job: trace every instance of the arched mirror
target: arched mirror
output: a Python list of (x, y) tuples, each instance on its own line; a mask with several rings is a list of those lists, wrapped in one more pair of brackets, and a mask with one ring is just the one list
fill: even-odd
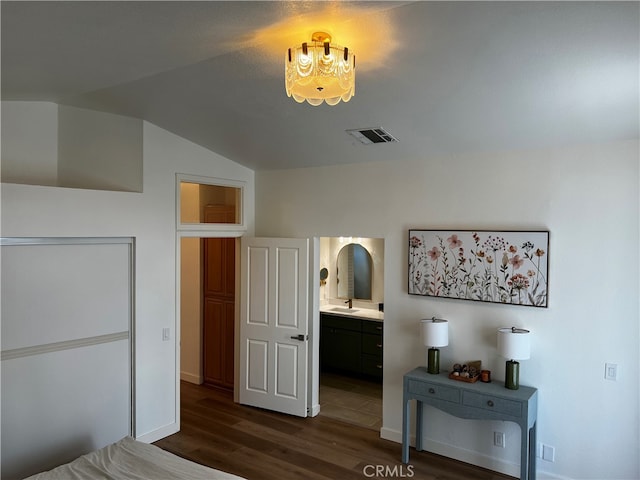
[(338, 254), (337, 265), (338, 298), (342, 298), (368, 300), (372, 300), (372, 269), (373, 263), (370, 255), (366, 248), (359, 244), (348, 244), (342, 248)]

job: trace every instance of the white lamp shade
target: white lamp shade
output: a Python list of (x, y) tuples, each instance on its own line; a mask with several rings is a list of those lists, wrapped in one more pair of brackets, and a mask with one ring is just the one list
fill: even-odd
[(530, 358), (530, 332), (527, 330), (514, 327), (502, 328), (498, 329), (497, 340), (497, 350), (500, 355), (511, 360), (524, 360)]
[(426, 347), (443, 347), (448, 345), (448, 321), (434, 318), (432, 319), (425, 319), (421, 320), (423, 342)]

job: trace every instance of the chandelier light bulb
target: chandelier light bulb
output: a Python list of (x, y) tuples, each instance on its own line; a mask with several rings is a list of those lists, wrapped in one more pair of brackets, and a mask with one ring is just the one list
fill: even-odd
[(313, 106), (317, 106), (325, 102), (329, 105), (335, 105), (341, 101), (348, 102), (355, 93), (355, 55), (347, 48), (331, 43), (331, 36), (324, 32), (315, 32), (312, 36), (311, 41), (303, 43), (299, 46), (289, 48), (285, 57), (285, 86), (287, 95), (299, 103), (307, 102)]

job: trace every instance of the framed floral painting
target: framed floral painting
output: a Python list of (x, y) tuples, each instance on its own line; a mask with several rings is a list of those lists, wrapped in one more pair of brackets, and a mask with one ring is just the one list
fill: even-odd
[(548, 307), (548, 273), (549, 231), (480, 231), (440, 230), (409, 230), (408, 294), (540, 307)]

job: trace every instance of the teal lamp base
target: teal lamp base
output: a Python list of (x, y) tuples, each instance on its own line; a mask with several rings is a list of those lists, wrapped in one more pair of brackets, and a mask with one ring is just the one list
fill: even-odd
[(505, 388), (513, 390), (519, 389), (519, 362), (512, 360), (506, 362), (505, 384)]
[(427, 372), (431, 374), (439, 374), (439, 367), (440, 355), (439, 349), (435, 348), (428, 348), (427, 368)]

